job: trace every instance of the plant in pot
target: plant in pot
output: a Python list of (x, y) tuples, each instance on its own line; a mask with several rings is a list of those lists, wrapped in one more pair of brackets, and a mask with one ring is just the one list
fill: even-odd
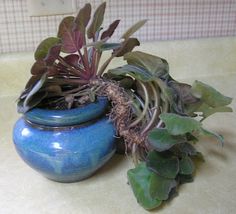
[[(76, 17), (65, 17), (60, 24), (57, 37), (50, 37), (41, 42), (35, 52), (35, 62), (31, 69), (32, 76), (29, 80), (18, 100), (18, 111), (24, 115), (15, 124), (13, 138), (18, 153), (29, 165), (50, 179), (62, 182), (69, 182), (78, 181), (89, 176), (109, 160), (114, 153), (117, 147), (115, 135), (120, 138), (120, 144), (125, 153), (132, 156), (135, 167), (127, 172), (129, 183), (139, 204), (149, 210), (157, 207), (172, 196), (176, 191), (179, 185), (193, 180), (194, 166), (194, 159), (203, 159), (201, 154), (194, 146), (200, 135), (207, 135), (214, 136), (223, 144), (223, 137), (204, 128), (201, 121), (216, 112), (229, 112), (233, 110), (228, 106), (232, 100), (206, 84), (196, 80), (192, 86), (176, 81), (170, 75), (167, 60), (139, 51), (133, 51), (134, 47), (140, 45), (136, 38), (131, 37), (137, 30), (145, 24), (146, 20), (139, 21), (126, 31), (122, 36), (122, 40), (116, 43), (109, 43), (110, 38), (119, 24), (119, 20), (115, 20), (105, 31), (102, 27), (106, 3), (101, 3), (91, 19), (91, 5), (87, 4), (81, 9)], [(105, 70), (114, 57), (123, 57), (126, 64), (117, 68)], [(103, 51), (111, 50), (111, 56), (101, 65), (99, 64)]]

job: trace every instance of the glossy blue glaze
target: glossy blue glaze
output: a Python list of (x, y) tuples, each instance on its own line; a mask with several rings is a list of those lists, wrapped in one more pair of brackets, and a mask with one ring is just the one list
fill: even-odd
[(16, 123), (13, 132), (13, 139), (17, 152), (25, 162), (33, 168), (41, 173), (48, 178), (60, 182), (75, 182), (87, 178), (108, 161), (115, 152), (115, 129), (113, 124), (109, 121), (107, 117), (103, 117), (95, 121), (79, 126), (69, 126), (55, 129), (52, 127), (48, 126), (48, 129), (43, 128), (43, 129), (38, 126), (33, 126), (26, 122), (24, 118), (20, 118)]
[(104, 113), (108, 104), (108, 101), (106, 97), (98, 97), (97, 101), (80, 107), (68, 110), (50, 110), (50, 111), (46, 109), (34, 108), (26, 113), (25, 114), (25, 118), (30, 121), (34, 123), (43, 125), (52, 126), (61, 126), (74, 125), (82, 123), (96, 118)]

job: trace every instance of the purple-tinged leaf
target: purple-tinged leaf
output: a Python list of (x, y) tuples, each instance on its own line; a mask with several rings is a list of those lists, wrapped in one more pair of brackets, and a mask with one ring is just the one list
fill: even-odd
[(31, 69), (31, 73), (33, 76), (37, 76), (41, 77), (43, 74), (47, 72), (48, 74), (48, 76), (52, 76), (58, 74), (59, 71), (57, 70), (55, 66), (48, 66), (44, 60), (37, 60), (33, 65)]
[(121, 20), (116, 20), (111, 24), (110, 25), (107, 30), (102, 33), (101, 38), (102, 39), (104, 39), (108, 37), (109, 38), (112, 36), (120, 21)]
[(54, 66), (48, 66), (47, 69), (47, 73), (49, 77), (54, 76), (58, 74), (59, 74), (59, 70)]
[(47, 93), (52, 93), (57, 95), (57, 96), (61, 95), (62, 91), (61, 87), (59, 85), (55, 84), (49, 84), (45, 86), (45, 91), (49, 92)]
[[(64, 63), (60, 62), (57, 65), (57, 67), (60, 71), (60, 73), (67, 73), (67, 71), (68, 67), (72, 67), (71, 66), (77, 69), (81, 66), (78, 66), (82, 64), (81, 59), (79, 56), (80, 55), (75, 54), (71, 54), (69, 55), (68, 55), (61, 59), (62, 61), (63, 59)], [(66, 64), (69, 66), (64, 65)]]
[(147, 22), (147, 19), (139, 21), (132, 26), (123, 34), (121, 38), (124, 38), (126, 40), (139, 29)]
[(62, 21), (59, 26), (58, 35), (58, 37), (62, 39), (62, 51), (66, 53), (73, 53), (81, 49), (81, 48), (84, 44), (83, 36), (81, 32), (80, 31), (75, 29), (73, 30), (74, 21), (74, 17), (72, 16), (68, 16), (70, 17), (65, 17)]
[(62, 44), (58, 44), (54, 46), (50, 48), (50, 49), (47, 55), (44, 59), (48, 66), (49, 65), (53, 65), (53, 63), (54, 63), (57, 58), (58, 60), (59, 55), (61, 50)]
[(90, 19), (91, 15), (91, 4), (87, 3), (88, 4), (84, 4), (86, 5), (81, 9), (76, 17), (74, 23), (75, 21), (74, 29), (80, 30), (79, 31), (84, 33), (85, 31), (85, 29)]
[(43, 60), (37, 60), (33, 65), (31, 68), (31, 74), (34, 75), (40, 75), (40, 76), (44, 74), (47, 70), (47, 66), (45, 61)]
[(128, 40), (123, 42), (121, 47), (117, 49), (114, 50), (113, 55), (117, 56), (115, 57), (120, 57), (127, 53), (132, 51), (134, 48), (135, 47), (140, 45), (139, 41), (137, 40), (139, 39), (133, 38), (129, 38)]
[(192, 93), (191, 89), (191, 85), (189, 85), (184, 83), (180, 83), (175, 81), (170, 81), (169, 83), (170, 87), (174, 89), (177, 93), (179, 96), (181, 100), (184, 104), (190, 104), (195, 103), (199, 101), (199, 99), (193, 96)]
[(68, 56), (64, 57), (64, 61), (68, 64), (76, 68), (77, 67), (79, 66), (77, 65), (81, 63), (81, 58), (76, 54), (72, 54), (70, 55), (66, 55)]
[(103, 22), (106, 5), (106, 2), (103, 2), (96, 10), (94, 14), (92, 22), (88, 29), (87, 34), (87, 35), (89, 39), (94, 38), (96, 33), (100, 28)]
[(41, 42), (38, 46), (35, 52), (34, 56), (35, 60), (44, 59), (47, 55), (50, 49), (51, 48), (56, 45), (60, 43), (62, 41), (58, 38), (54, 37), (50, 37), (46, 39)]

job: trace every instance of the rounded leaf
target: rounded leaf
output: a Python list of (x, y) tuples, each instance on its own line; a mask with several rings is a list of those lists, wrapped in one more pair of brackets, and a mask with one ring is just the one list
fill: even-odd
[(184, 143), (186, 140), (186, 138), (182, 136), (174, 136), (169, 133), (166, 129), (162, 129), (154, 128), (153, 130), (149, 132), (148, 137), (149, 142), (154, 149), (160, 152), (170, 149), (172, 147), (177, 144)]
[(83, 36), (81, 32), (77, 29), (74, 29), (74, 17), (72, 16), (68, 16), (63, 19), (59, 26), (58, 35), (58, 37), (62, 39), (62, 51), (66, 53), (73, 53), (81, 49), (84, 44)]
[(178, 173), (179, 169), (179, 161), (177, 157), (161, 153), (154, 151), (150, 151), (147, 157), (147, 167), (154, 172), (161, 176), (166, 178), (170, 178), (174, 179)]
[(194, 131), (201, 131), (201, 128), (202, 124), (198, 121), (192, 118), (186, 116), (182, 116), (172, 113), (162, 113), (160, 116), (160, 118), (165, 124), (168, 131), (171, 135), (182, 135), (187, 133), (191, 133)]
[(54, 46), (60, 43), (62, 41), (59, 38), (55, 37), (50, 37), (46, 39), (41, 42), (38, 46), (35, 52), (34, 56), (35, 60), (37, 60), (44, 59), (47, 55), (50, 49)]
[(179, 163), (180, 170), (179, 173), (182, 174), (186, 175), (190, 175), (194, 172), (195, 166), (194, 168), (194, 164), (191, 159), (192, 158), (190, 158), (187, 156), (186, 156), (182, 158)]
[[(144, 208), (148, 210), (153, 209), (161, 205), (162, 201), (158, 199), (151, 196), (150, 189), (150, 180), (152, 177), (156, 177), (153, 180), (158, 176), (146, 167), (145, 163), (141, 163), (138, 165), (133, 169), (128, 170), (127, 175), (128, 175), (128, 179), (131, 186), (134, 194), (139, 204)], [(155, 189), (155, 184), (154, 187)]]

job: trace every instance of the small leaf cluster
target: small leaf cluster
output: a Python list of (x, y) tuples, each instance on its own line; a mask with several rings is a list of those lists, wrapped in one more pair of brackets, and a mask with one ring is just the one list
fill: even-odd
[[(202, 128), (202, 124), (194, 119), (184, 116), (180, 116), (173, 113), (162, 113), (160, 116), (165, 126), (162, 128), (155, 128), (150, 131), (148, 137), (149, 142), (152, 148), (147, 155), (146, 160), (139, 163), (135, 168), (128, 171), (128, 176), (129, 182), (137, 199), (138, 203), (146, 209), (153, 209), (161, 205), (165, 201), (171, 198), (175, 194), (177, 193), (177, 189), (180, 184), (193, 181), (193, 176), (195, 169), (194, 160), (198, 159), (203, 160), (202, 154), (195, 149), (194, 144), (199, 139), (192, 134), (194, 133), (205, 134), (205, 129)], [(223, 139), (215, 133), (216, 136), (222, 141)]]

